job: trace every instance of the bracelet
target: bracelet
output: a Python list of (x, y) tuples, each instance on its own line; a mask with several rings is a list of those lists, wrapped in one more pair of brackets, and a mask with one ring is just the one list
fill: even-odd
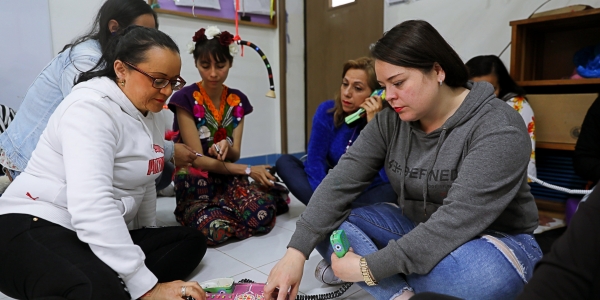
[(233, 145), (233, 142), (231, 138), (227, 136), (226, 139), (226, 140), (232, 148)]
[(368, 286), (372, 286), (377, 285), (377, 281), (374, 279), (372, 274), (369, 268), (368, 267), (366, 260), (363, 256), (360, 260), (360, 265), (361, 271), (364, 281)]

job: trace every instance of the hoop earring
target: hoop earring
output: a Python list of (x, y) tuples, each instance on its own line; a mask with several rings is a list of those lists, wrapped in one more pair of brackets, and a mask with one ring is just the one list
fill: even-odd
[(442, 86), (443, 81), (440, 80), (439, 82), (439, 86)]
[(126, 82), (124, 79), (120, 81), (120, 85), (123, 87), (124, 87)]

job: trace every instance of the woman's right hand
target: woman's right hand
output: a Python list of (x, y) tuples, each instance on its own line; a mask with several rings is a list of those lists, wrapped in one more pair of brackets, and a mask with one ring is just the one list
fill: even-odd
[(175, 166), (179, 167), (183, 167), (190, 166), (197, 157), (196, 152), (192, 148), (185, 144), (181, 143), (174, 143), (174, 158)]
[(252, 166), (251, 168), (251, 172), (249, 176), (255, 181), (264, 186), (270, 187), (274, 186), (275, 177), (268, 170), (272, 167), (269, 165), (259, 165), (257, 166)]
[[(165, 283), (157, 283), (152, 290), (143, 295), (140, 299), (145, 300), (180, 300), (184, 298), (182, 296), (191, 296), (197, 300), (206, 300), (206, 294), (199, 284), (193, 281), (187, 282), (179, 280)], [(186, 293), (183, 295), (182, 292)]]
[[(283, 258), (274, 266), (269, 275), (266, 283), (264, 289), (265, 300), (270, 300), (274, 299), (278, 300), (295, 299), (298, 292), (303, 273), (304, 266), (306, 259), (304, 255), (298, 250), (290, 247), (287, 250)], [(274, 294), (278, 294), (276, 298), (273, 297)], [(288, 294), (289, 289), (289, 298), (287, 298)]]
[(375, 115), (383, 109), (383, 101), (380, 96), (373, 96), (368, 98), (359, 106), (364, 109), (365, 109), (367, 117), (367, 122), (369, 122), (373, 119)]

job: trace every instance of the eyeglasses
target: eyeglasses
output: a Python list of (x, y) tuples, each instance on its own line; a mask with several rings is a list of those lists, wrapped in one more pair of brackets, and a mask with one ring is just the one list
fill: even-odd
[(173, 91), (177, 91), (184, 87), (186, 83), (184, 79), (179, 76), (178, 75), (176, 79), (156, 78), (141, 70), (129, 62), (123, 61), (125, 64), (144, 75), (152, 79), (152, 86), (157, 89), (161, 89), (166, 87), (167, 85), (171, 84), (171, 87)]

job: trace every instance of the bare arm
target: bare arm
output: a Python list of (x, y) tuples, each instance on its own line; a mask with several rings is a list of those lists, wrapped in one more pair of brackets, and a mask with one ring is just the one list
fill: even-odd
[[(184, 143), (198, 153), (204, 154), (203, 151), (194, 120), (191, 114), (182, 108), (177, 107), (178, 124), (180, 129), (180, 135), (182, 138)], [(195, 159), (191, 165), (196, 168), (220, 174), (245, 175), (246, 171), (247, 165), (243, 164), (230, 163), (218, 160), (208, 156), (202, 156)], [(258, 166), (252, 166), (250, 176), (256, 181), (264, 185), (273, 186), (272, 182), (275, 178), (270, 174), (268, 170), (271, 167), (268, 165), (262, 165)], [(237, 134), (238, 134), (240, 138), (234, 142), (234, 148), (238, 142), (238, 150), (241, 144), (241, 129), (238, 125), (239, 130)], [(236, 134), (234, 129), (234, 136)]]

